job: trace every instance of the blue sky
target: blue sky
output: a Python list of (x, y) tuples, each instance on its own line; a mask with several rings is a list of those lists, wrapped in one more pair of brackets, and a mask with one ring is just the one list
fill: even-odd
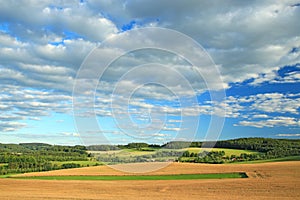
[[(0, 143), (41, 142), (72, 145), (77, 144), (145, 142), (150, 143), (162, 143), (172, 140), (189, 140), (226, 139), (243, 137), (300, 138), (300, 28), (298, 20), (300, 16), (299, 1), (224, 1), (205, 2), (197, 1), (169, 1), (165, 0), (154, 2), (149, 0), (137, 1), (88, 1), (47, 1), (30, 3), (22, 1), (1, 2), (0, 12)], [(100, 57), (104, 55), (111, 58), (117, 50), (109, 46), (98, 55), (90, 52), (106, 41), (120, 37), (145, 27), (173, 29), (192, 39), (203, 47), (213, 61), (205, 68), (196, 65), (196, 69), (204, 70), (205, 77), (198, 76), (189, 62), (180, 56), (162, 50), (144, 49), (121, 56), (105, 69), (104, 74), (98, 79), (93, 94), (84, 89), (89, 85), (80, 85), (82, 90), (75, 94), (87, 102), (78, 102), (74, 109), (74, 87), (81, 69), (91, 60), (97, 62), (89, 75), (103, 70)], [(165, 42), (163, 35), (137, 34), (129, 40), (123, 40), (121, 46), (128, 49), (135, 44), (150, 44), (161, 41)], [(171, 37), (167, 39), (169, 47), (179, 45), (179, 41)], [(77, 116), (78, 104), (84, 109), (84, 115)], [(218, 100), (213, 99), (210, 95), (225, 92)], [(207, 80), (215, 83), (212, 88), (206, 86)], [(193, 89), (192, 94), (185, 81), (189, 82)], [(176, 74), (181, 74), (184, 80), (179, 80)], [(186, 52), (193, 51), (187, 45)], [(215, 70), (219, 76), (209, 72)], [(215, 127), (208, 128), (212, 122)]]

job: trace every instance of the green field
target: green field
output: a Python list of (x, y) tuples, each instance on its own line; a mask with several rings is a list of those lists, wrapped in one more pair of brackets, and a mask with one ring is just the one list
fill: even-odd
[(88, 151), (88, 152), (93, 154), (104, 155), (108, 156), (108, 155), (124, 157), (133, 156), (146, 155), (153, 154), (155, 153), (155, 149), (154, 151), (146, 151), (134, 149), (123, 149), (121, 150), (102, 151)]
[(191, 152), (198, 153), (205, 151), (224, 151), (226, 156), (237, 155), (239, 155), (243, 153), (251, 154), (258, 153), (257, 151), (245, 150), (236, 149), (218, 148), (198, 148), (190, 147), (192, 148), (176, 149), (155, 149), (152, 151), (146, 151), (134, 149), (127, 149), (112, 151), (95, 151), (91, 153), (102, 155), (111, 155), (123, 157), (133, 156), (144, 155), (150, 155), (160, 151), (173, 151), (182, 152), (187, 151)]
[(186, 148), (183, 150), (186, 150), (190, 152), (190, 153), (194, 152), (192, 153), (199, 153), (205, 151), (223, 151), (225, 152), (225, 156), (238, 155), (243, 154), (241, 153), (251, 154), (258, 153), (257, 151), (245, 150), (235, 149), (219, 148), (210, 148), (212, 149), (206, 148)]
[(245, 173), (239, 172), (241, 173), (230, 173), (208, 174), (190, 174), (168, 175), (137, 175), (115, 176), (44, 176), (22, 177), (11, 177), (9, 178), (23, 179), (27, 179), (48, 180), (105, 180), (109, 181), (116, 180), (182, 180), (203, 179), (215, 179), (236, 178), (245, 178), (249, 177)]
[[(127, 149), (107, 151), (91, 151), (88, 153), (92, 153), (99, 162), (111, 164), (117, 163), (136, 162), (160, 161), (173, 161), (177, 159), (183, 152), (188, 151), (191, 153), (200, 153), (204, 151), (224, 151), (226, 156), (230, 157), (232, 155), (238, 156), (243, 153), (250, 154), (255, 154), (259, 153), (255, 151), (235, 149), (217, 148), (211, 148), (213, 149), (205, 148), (194, 148), (172, 149), (164, 149), (166, 148), (158, 149), (152, 149), (148, 148), (147, 150), (141, 149), (143, 150), (133, 149)], [(178, 154), (176, 155), (172, 155), (172, 151)], [(138, 161), (137, 158), (141, 158)], [(117, 160), (114, 158), (118, 158)]]
[(279, 158), (269, 159), (261, 160), (247, 161), (239, 162), (229, 163), (232, 164), (250, 164), (254, 163), (252, 164), (259, 163), (274, 162), (294, 161), (300, 161), (300, 156), (288, 156), (290, 157)]

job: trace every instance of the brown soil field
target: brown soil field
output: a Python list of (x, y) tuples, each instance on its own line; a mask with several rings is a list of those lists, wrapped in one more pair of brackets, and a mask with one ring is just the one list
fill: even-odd
[[(246, 172), (249, 178), (239, 179), (190, 180), (174, 180), (140, 181), (63, 181), (7, 179), (0, 179), (0, 199), (100, 199), (240, 199), (300, 199), (300, 161), (292, 161), (290, 162), (280, 162), (253, 164), (225, 164), (221, 165), (205, 164), (179, 163), (173, 163), (162, 169), (146, 174), (181, 174), (204, 173), (241, 172)], [(118, 171), (106, 166), (99, 166), (95, 167), (62, 170), (38, 173), (29, 173), (20, 176), (61, 175), (125, 175), (130, 173)], [(141, 163), (132, 165), (121, 165), (117, 166), (119, 169), (126, 170), (135, 168), (136, 170), (153, 165), (159, 165), (159, 163)]]

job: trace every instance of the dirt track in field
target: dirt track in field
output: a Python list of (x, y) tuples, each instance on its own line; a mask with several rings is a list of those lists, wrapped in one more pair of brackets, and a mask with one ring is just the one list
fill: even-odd
[[(291, 162), (286, 162), (254, 164), (243, 164), (221, 165), (183, 163), (173, 163), (162, 169), (148, 174), (173, 174), (198, 173), (246, 172), (250, 178), (244, 179), (197, 180), (139, 181), (62, 181), (28, 180), (0, 179), (0, 199), (101, 199), (300, 199), (300, 162), (295, 161)], [(124, 172), (117, 171), (105, 166), (55, 171), (40, 173), (33, 173), (25, 175), (87, 175), (124, 175)], [(145, 164), (135, 164), (136, 169), (141, 169), (148, 166), (149, 162)], [(119, 165), (125, 170), (129, 168), (128, 165)]]

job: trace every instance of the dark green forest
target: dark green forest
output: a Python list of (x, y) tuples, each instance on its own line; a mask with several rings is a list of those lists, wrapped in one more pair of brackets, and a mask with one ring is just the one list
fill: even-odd
[[(209, 163), (219, 163), (238, 162), (258, 160), (263, 160), (281, 158), (292, 156), (300, 156), (300, 140), (298, 139), (293, 140), (285, 139), (257, 138), (239, 138), (241, 139), (236, 139), (213, 142), (192, 142), (172, 141), (162, 145), (142, 143), (130, 143), (126, 145), (94, 145), (85, 147), (80, 145), (72, 146), (51, 145), (42, 143), (0, 144), (0, 174), (22, 173), (26, 172), (45, 171), (69, 168), (81, 167), (81, 165), (72, 162), (79, 161), (86, 161), (91, 159), (92, 154), (88, 154), (88, 150), (93, 151), (108, 151), (124, 149), (132, 149), (140, 151), (153, 151), (161, 149), (168, 149), (168, 151), (158, 151), (151, 156), (161, 157), (162, 156), (174, 156), (178, 157), (177, 161), (182, 162)], [(197, 153), (186, 151), (182, 153), (175, 150), (186, 148), (189, 147), (208, 147), (233, 149), (252, 150), (259, 153), (251, 154), (244, 153), (237, 155), (225, 156), (225, 152), (219, 151), (203, 152)], [(55, 164), (55, 161), (68, 162), (61, 165)], [(148, 159), (141, 157), (138, 161), (143, 162)]]
[(23, 143), (19, 144), (0, 144), (0, 163), (3, 163), (0, 166), (0, 174), (17, 173), (31, 172), (38, 171), (45, 171), (75, 167), (80, 167), (79, 165), (74, 163), (66, 164), (59, 166), (55, 164), (52, 164), (52, 161), (83, 161), (88, 159), (88, 155), (86, 147), (77, 145), (78, 146), (64, 146), (52, 145), (40, 143)]
[[(250, 154), (244, 153), (240, 155), (232, 155), (229, 157), (225, 157), (222, 151), (217, 152), (213, 151), (209, 152), (202, 152), (196, 155), (189, 152), (185, 152), (179, 159), (179, 161), (189, 162), (204, 163), (215, 163), (236, 162), (262, 160), (281, 158), (291, 156), (300, 156), (300, 140), (279, 139), (263, 138), (242, 138), (238, 139), (227, 140), (214, 142), (189, 142), (189, 147), (200, 147), (204, 148), (206, 147), (223, 148), (234, 149), (251, 150), (259, 152), (259, 154)], [(188, 145), (188, 143), (184, 142), (171, 142), (164, 145), (167, 147), (177, 148), (181, 148), (185, 145)], [(184, 159), (188, 157), (190, 159)]]

